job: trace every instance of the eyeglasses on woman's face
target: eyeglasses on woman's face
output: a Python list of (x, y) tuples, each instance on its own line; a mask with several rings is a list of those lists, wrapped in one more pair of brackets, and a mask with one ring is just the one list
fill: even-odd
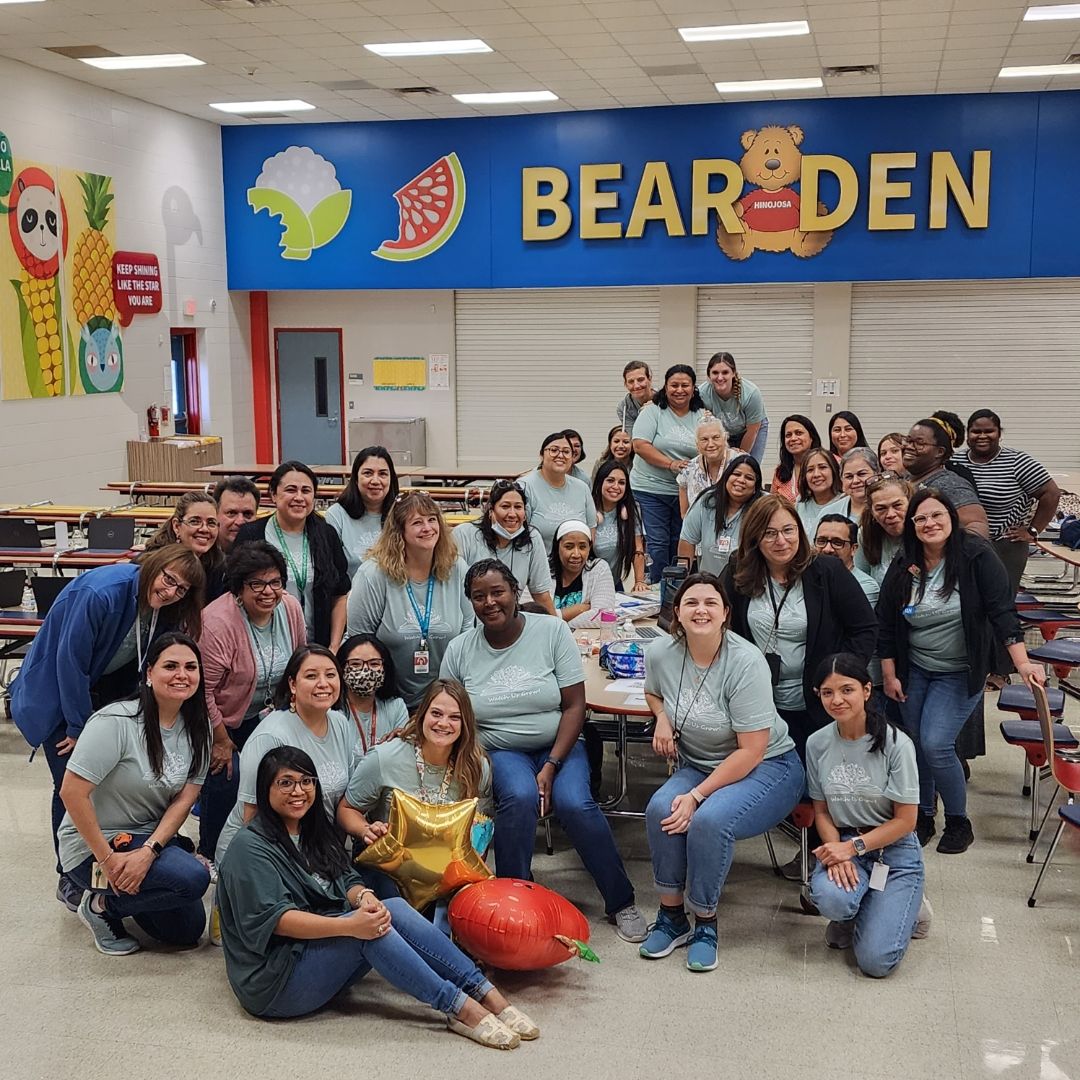
[(264, 594), (268, 589), (272, 592), (276, 593), (281, 592), (284, 588), (284, 583), (281, 576), (267, 579), (258, 579), (256, 578), (247, 580), (245, 584), (254, 593), (258, 595)]
[(304, 775), (306, 776), (296, 777), (279, 776), (273, 780), (273, 784), (276, 789), (283, 793), (288, 793), (298, 788), (306, 792), (313, 790), (316, 782), (316, 777)]
[(545, 454), (553, 458), (568, 458), (572, 456), (573, 452), (570, 448), (565, 448), (550, 446), (544, 449)]
[(930, 524), (938, 524), (949, 518), (948, 512), (942, 510), (930, 512), (926, 514), (920, 514), (913, 517), (912, 521), (915, 527), (920, 528)]
[(914, 449), (918, 452), (922, 453), (927, 451), (936, 445), (933, 441), (924, 441), (920, 439), (915, 439), (906, 436), (901, 439), (901, 446), (910, 447)]
[(190, 590), (190, 586), (182, 582), (166, 569), (162, 571), (161, 576), (163, 582), (166, 587), (174, 591), (177, 598), (180, 599), (184, 598)]
[(762, 535), (762, 542), (772, 544), (782, 541), (792, 542), (798, 539), (798, 527), (792, 523), (779, 529), (775, 528), (767, 528)]
[(381, 656), (369, 659), (351, 658), (345, 663), (345, 671), (376, 670), (380, 671), (384, 669), (384, 662)]

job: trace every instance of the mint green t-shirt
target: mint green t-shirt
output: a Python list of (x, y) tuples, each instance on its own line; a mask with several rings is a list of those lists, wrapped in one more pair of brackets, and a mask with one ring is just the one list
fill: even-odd
[(569, 626), (559, 617), (524, 613), (525, 627), (515, 644), (498, 651), (488, 644), (480, 625), (450, 643), (441, 667), (441, 677), (457, 680), (467, 688), (476, 714), (478, 736), (485, 749), (536, 750), (553, 745), (561, 717), (561, 689), (585, 682), (580, 655)]
[(806, 774), (811, 799), (825, 802), (831, 819), (838, 828), (865, 828), (884, 824), (895, 816), (894, 803), (913, 805), (919, 802), (918, 772), (914, 746), (908, 735), (890, 727), (883, 750), (877, 753), (870, 752), (872, 737), (868, 734), (856, 740), (842, 739), (835, 721), (810, 735), (806, 747)]
[[(594, 556), (605, 561), (611, 570), (613, 579), (618, 589), (623, 583), (618, 573), (618, 508), (608, 512), (600, 512), (601, 520), (596, 529), (593, 551)], [(635, 538), (642, 535), (640, 522), (635, 522), (634, 534)]]
[[(416, 798), (420, 798), (420, 779), (416, 763), (415, 746), (410, 742), (396, 738), (374, 748), (358, 762), (351, 775), (345, 797), (348, 804), (365, 814), (369, 821), (388, 821), (391, 792), (396, 788)], [(477, 811), (493, 817), (493, 808), (490, 763), (484, 760)], [(440, 791), (445, 778), (445, 768), (425, 763), (424, 785), (429, 793)], [(452, 774), (445, 801), (456, 802), (465, 798), (457, 777)]]
[[(924, 596), (911, 613), (905, 607), (904, 616), (909, 625), (909, 660), (926, 671), (941, 673), (964, 671), (968, 669), (968, 656), (962, 620), (959, 591), (956, 587), (948, 597), (942, 597), (945, 564), (943, 559), (928, 576)], [(913, 586), (909, 604), (915, 604), (915, 591)]]
[(691, 506), (684, 519), (679, 540), (695, 545), (699, 553), (699, 570), (721, 576), (730, 558), (738, 548), (742, 514), (741, 506), (725, 523), (719, 534), (715, 527), (715, 509), (711, 504), (711, 496), (706, 492)]
[(792, 710), (805, 709), (804, 674), (807, 631), (808, 624), (802, 580), (789, 587), (785, 600), (785, 587), (776, 583), (771, 577), (766, 577), (766, 590), (761, 595), (751, 599), (748, 606), (747, 617), (754, 641), (763, 653), (777, 653), (780, 658), (780, 678), (773, 691), (777, 707)]
[(796, 505), (796, 512), (811, 543), (813, 543), (820, 519), (827, 514), (846, 514), (845, 505), (850, 503), (847, 496), (840, 496), (825, 504), (818, 504), (812, 497), (808, 499), (800, 499)]
[(339, 503), (334, 503), (327, 510), (324, 516), (326, 521), (338, 534), (348, 561), (347, 575), (352, 579), (370, 549), (380, 536), (382, 527), (382, 515), (365, 512), (360, 518), (352, 518)]
[(862, 531), (860, 529), (859, 546), (854, 557), (854, 566), (874, 578), (880, 586), (891, 563), (902, 546), (901, 538), (884, 537), (880, 562), (875, 565), (870, 564), (864, 555)]
[(333, 820), (339, 802), (346, 789), (351, 772), (361, 753), (358, 733), (354, 723), (343, 713), (333, 709), (327, 713), (328, 729), (326, 735), (321, 738), (312, 733), (297, 714), (289, 710), (277, 710), (265, 717), (248, 738), (240, 754), (239, 765), (238, 798), (221, 832), (214, 861), (221, 862), (234, 835), (244, 825), (243, 804), (255, 805), (257, 772), (262, 759), (270, 750), (283, 746), (290, 746), (304, 751), (312, 758), (322, 789), (324, 807)]
[(596, 512), (589, 485), (573, 476), (567, 475), (561, 488), (551, 486), (538, 469), (523, 476), (519, 482), (526, 490), (526, 507), (528, 523), (540, 533), (544, 551), (549, 552), (558, 527), (567, 520), (581, 520), (592, 529), (596, 522)]
[(553, 586), (548, 557), (542, 536), (534, 526), (527, 526), (530, 542), (529, 547), (517, 548), (512, 544), (493, 550), (488, 547), (479, 528), (474, 523), (466, 523), (455, 528), (452, 535), (461, 558), (469, 568), (477, 562), (494, 558), (504, 563), (523, 588), (523, 601), (535, 594), (552, 593)]
[[(633, 440), (640, 439), (652, 444), (656, 449), (673, 460), (691, 460), (697, 455), (696, 430), (703, 413), (699, 410), (690, 410), (685, 416), (679, 417), (669, 408), (651, 406), (642, 410), (634, 424)], [(649, 464), (639, 453), (635, 458), (630, 477), (632, 490), (650, 494), (678, 496), (677, 476), (669, 470)]]
[[(96, 786), (90, 796), (102, 834), (110, 840), (119, 833), (148, 834), (156, 829), (167, 808), (187, 783), (204, 783), (209, 760), (209, 742), (202, 772), (189, 779), (193, 755), (184, 720), (179, 715), (171, 728), (160, 727), (163, 747), (163, 771), (160, 777), (155, 776), (151, 767), (137, 701), (126, 700), (110, 704), (89, 717), (68, 762), (67, 769)], [(68, 872), (91, 855), (91, 850), (69, 815), (65, 814), (58, 832), (60, 865)]]
[(737, 733), (769, 729), (769, 740), (764, 757), (769, 760), (795, 748), (786, 724), (778, 714), (773, 700), (769, 669), (760, 651), (751, 643), (729, 630), (724, 636), (719, 655), (711, 667), (696, 666), (684, 644), (669, 636), (649, 643), (645, 651), (645, 690), (663, 699), (665, 712), (678, 734), (678, 753), (688, 764), (710, 773), (738, 748)]
[[(314, 580), (315, 572), (309, 543), (305, 531), (298, 534), (282, 532), (280, 538), (272, 518), (265, 531), (265, 540), (281, 551), (287, 565), (287, 576), (286, 591), (302, 604), (308, 641), (314, 641)], [(302, 588), (297, 574), (305, 569), (304, 553), (306, 547), (308, 555), (306, 565), (306, 574)]]

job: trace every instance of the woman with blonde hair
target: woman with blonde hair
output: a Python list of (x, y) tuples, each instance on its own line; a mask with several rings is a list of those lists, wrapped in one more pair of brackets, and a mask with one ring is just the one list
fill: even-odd
[(401, 492), (386, 519), (383, 530), (356, 575), (348, 601), (348, 634), (373, 633), (388, 647), (399, 674), (400, 693), (411, 710), (416, 707), (432, 675), (438, 672), (448, 642), (473, 624), (473, 610), (463, 592), (467, 564), (461, 559), (438, 506), (425, 491)]

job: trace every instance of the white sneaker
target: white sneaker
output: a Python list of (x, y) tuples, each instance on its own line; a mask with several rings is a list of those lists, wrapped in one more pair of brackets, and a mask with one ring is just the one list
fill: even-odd
[(933, 915), (933, 911), (928, 899), (924, 893), (912, 935), (912, 939), (922, 939), (928, 936)]
[(617, 936), (626, 942), (639, 943), (645, 941), (649, 932), (648, 925), (643, 915), (637, 907), (632, 904), (610, 916), (609, 921), (615, 923)]

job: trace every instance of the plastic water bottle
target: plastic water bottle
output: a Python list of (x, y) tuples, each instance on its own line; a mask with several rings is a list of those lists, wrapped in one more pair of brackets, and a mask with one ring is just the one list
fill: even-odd
[(600, 614), (600, 636), (599, 640), (601, 647), (605, 644), (609, 644), (616, 640), (616, 631), (618, 620), (617, 614), (614, 611), (604, 610)]

